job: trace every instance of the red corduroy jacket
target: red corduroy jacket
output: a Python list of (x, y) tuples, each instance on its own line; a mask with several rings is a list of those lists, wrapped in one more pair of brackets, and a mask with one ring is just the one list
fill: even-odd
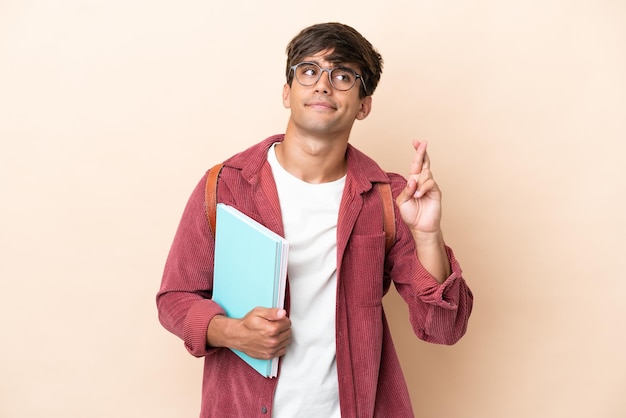
[[(443, 344), (454, 344), (464, 335), (472, 308), (473, 296), (462, 276), (460, 267), (451, 250), (447, 248), (453, 274), (441, 285), (419, 263), (410, 231), (402, 221), (396, 207), (396, 242), (386, 256), (381, 199), (373, 187), (373, 182), (391, 182), (394, 197), (398, 195), (407, 182), (401, 175), (385, 172), (368, 157), (349, 144), (347, 152), (348, 171), (338, 219), (337, 255), (336, 351), (341, 417), (413, 417), (409, 394), (392, 341), (381, 301), (392, 281), (409, 308), (410, 322), (417, 336), (425, 341)], [(202, 178), (189, 199), (178, 228), (165, 267), (161, 287), (157, 295), (158, 318), (164, 327), (181, 338), (190, 353), (205, 359), (203, 381), (201, 417), (271, 417), (276, 379), (264, 378), (228, 349), (207, 347), (206, 334), (209, 323), (214, 316), (225, 312), (211, 299), (214, 241), (207, 223), (204, 199), (205, 178)], [(283, 135), (276, 135), (228, 159), (221, 174), (218, 187), (218, 200), (234, 206), (279, 234), (284, 235), (279, 202), (275, 184), (266, 157), (270, 144), (283, 140)]]

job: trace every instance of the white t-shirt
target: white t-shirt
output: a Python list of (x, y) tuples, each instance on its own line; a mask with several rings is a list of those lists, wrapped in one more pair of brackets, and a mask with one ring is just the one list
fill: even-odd
[(292, 341), (281, 361), (279, 378), (275, 395), (273, 413), (273, 418), (316, 417), (332, 418), (340, 416), (336, 362), (335, 320), (336, 304), (336, 278), (337, 262), (336, 247), (338, 211), (345, 183), (345, 177), (333, 182), (318, 184), (306, 183), (284, 170), (277, 160), (273, 145), (268, 152), (268, 159), (276, 182), (284, 226), (285, 237), (289, 242), (288, 271), (290, 295), (290, 317), (292, 324)]

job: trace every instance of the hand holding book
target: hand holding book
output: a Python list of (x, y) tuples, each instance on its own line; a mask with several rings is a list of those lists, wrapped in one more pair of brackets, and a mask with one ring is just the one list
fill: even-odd
[(253, 358), (267, 360), (282, 356), (291, 340), (291, 323), (284, 309), (256, 307), (241, 319), (231, 318), (221, 315), (215, 317), (210, 323), (207, 332), (207, 341), (210, 346), (217, 347), (225, 347), (241, 351)]

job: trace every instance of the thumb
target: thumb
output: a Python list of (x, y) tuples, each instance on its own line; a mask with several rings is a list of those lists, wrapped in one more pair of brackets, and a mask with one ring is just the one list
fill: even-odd
[(281, 309), (275, 308), (271, 310), (273, 310), (274, 311), (275, 319), (281, 319), (287, 316), (286, 310), (285, 309)]
[(276, 321), (286, 317), (286, 310), (277, 308), (256, 308), (259, 310), (258, 315), (269, 321)]
[(397, 197), (396, 200), (396, 205), (401, 206), (405, 203), (413, 198), (417, 190), (417, 180), (410, 176), (405, 187)]

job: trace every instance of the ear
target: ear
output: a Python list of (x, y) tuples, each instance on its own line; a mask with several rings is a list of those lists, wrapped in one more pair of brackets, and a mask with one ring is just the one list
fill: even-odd
[(359, 110), (356, 116), (357, 121), (358, 120), (362, 120), (366, 118), (369, 114), (371, 112), (372, 106), (372, 96), (367, 96), (361, 100), (361, 102)]
[(283, 104), (286, 109), (289, 109), (290, 107), (290, 95), (291, 87), (286, 83), (283, 88), (283, 94), (282, 92), (283, 100)]

